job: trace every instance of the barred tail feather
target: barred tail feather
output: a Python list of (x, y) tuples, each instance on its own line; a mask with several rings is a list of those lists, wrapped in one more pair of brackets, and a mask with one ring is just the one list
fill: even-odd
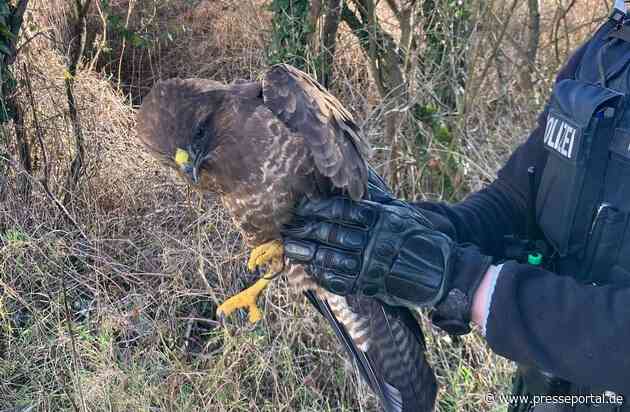
[(369, 350), (370, 341), (369, 336), (369, 319), (360, 316), (353, 312), (345, 297), (340, 296), (327, 292), (325, 292), (320, 296), (328, 302), (334, 314), (337, 318), (346, 328), (349, 334), (357, 346), (361, 351), (366, 352)]
[(303, 292), (320, 313), (326, 318), (353, 361), (361, 376), (380, 399), (384, 412), (433, 412), (437, 391), (437, 382), (433, 371), (425, 357), (425, 344), (423, 334), (416, 320), (408, 309), (389, 307), (374, 299), (363, 297), (341, 297), (325, 291), (321, 288), (298, 266), (291, 266), (289, 270), (289, 283)]
[(348, 333), (359, 349), (365, 352), (369, 349), (369, 326), (367, 320), (358, 316), (352, 309), (344, 297), (330, 293), (319, 287), (311, 277), (305, 272), (303, 267), (298, 265), (290, 265), (287, 272), (288, 276), (289, 284), (301, 292), (312, 291), (327, 302), (336, 318), (346, 329)]

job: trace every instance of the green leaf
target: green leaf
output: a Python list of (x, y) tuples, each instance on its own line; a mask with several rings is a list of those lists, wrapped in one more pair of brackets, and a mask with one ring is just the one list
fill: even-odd
[(10, 115), (4, 110), (0, 108), (0, 124), (4, 124), (10, 121), (11, 119)]
[(143, 45), (143, 41), (142, 37), (141, 37), (135, 33), (132, 33), (130, 37), (130, 41), (133, 47), (140, 47)]
[(0, 16), (9, 16), (12, 14), (10, 9), (8, 5), (5, 1), (0, 0)]
[(11, 51), (5, 44), (1, 43), (0, 44), (0, 53), (2, 53), (6, 55), (10, 55), (12, 54)]
[(7, 67), (8, 66), (4, 66), (3, 68), (3, 72), (4, 82), (3, 89), (10, 92), (15, 91), (17, 87), (17, 82), (15, 78)]
[(121, 27), (123, 27), (122, 19), (120, 16), (114, 15), (108, 15), (107, 19), (109, 23), (113, 28), (114, 30), (118, 30)]
[(0, 33), (3, 37), (4, 36), (10, 40), (15, 40), (16, 36), (12, 33), (10, 29), (6, 24), (2, 23), (0, 23)]

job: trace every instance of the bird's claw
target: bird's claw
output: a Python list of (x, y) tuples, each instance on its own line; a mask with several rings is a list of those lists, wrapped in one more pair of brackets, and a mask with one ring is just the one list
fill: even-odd
[(256, 301), (258, 297), (271, 281), (274, 275), (282, 271), (284, 259), (282, 242), (278, 240), (274, 240), (257, 247), (251, 253), (248, 262), (248, 270), (253, 271), (260, 266), (264, 265), (268, 265), (269, 269), (255, 284), (227, 300), (217, 308), (217, 316), (228, 316), (238, 309), (244, 309), (249, 312), (248, 318), (251, 323), (255, 323), (262, 319), (262, 311), (256, 306)]
[(255, 284), (227, 300), (217, 308), (217, 316), (228, 316), (238, 309), (246, 309), (249, 313), (248, 318), (251, 323), (255, 323), (262, 319), (262, 313), (255, 303), (259, 295), (268, 284), (270, 280), (261, 277)]
[(271, 263), (277, 265), (277, 261), (282, 262), (283, 258), (283, 243), (279, 240), (273, 240), (257, 247), (253, 249), (250, 255), (247, 266), (249, 271), (254, 271), (259, 266)]

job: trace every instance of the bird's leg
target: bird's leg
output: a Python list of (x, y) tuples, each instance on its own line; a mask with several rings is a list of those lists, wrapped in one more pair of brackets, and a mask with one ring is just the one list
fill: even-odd
[(254, 324), (262, 318), (262, 313), (256, 305), (256, 301), (261, 292), (266, 288), (276, 274), (283, 270), (284, 262), (283, 246), (281, 240), (274, 240), (257, 247), (251, 252), (248, 263), (248, 270), (253, 271), (256, 267), (267, 264), (268, 270), (255, 284), (227, 300), (217, 308), (217, 314), (228, 316), (237, 309), (245, 309), (249, 311), (249, 321)]

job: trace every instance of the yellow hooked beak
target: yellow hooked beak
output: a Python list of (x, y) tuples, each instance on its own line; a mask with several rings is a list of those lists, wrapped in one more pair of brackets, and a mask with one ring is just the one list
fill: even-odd
[(174, 161), (179, 166), (181, 171), (190, 178), (192, 182), (196, 184), (198, 181), (198, 174), (196, 168), (191, 161), (189, 153), (185, 149), (178, 148), (176, 151)]

